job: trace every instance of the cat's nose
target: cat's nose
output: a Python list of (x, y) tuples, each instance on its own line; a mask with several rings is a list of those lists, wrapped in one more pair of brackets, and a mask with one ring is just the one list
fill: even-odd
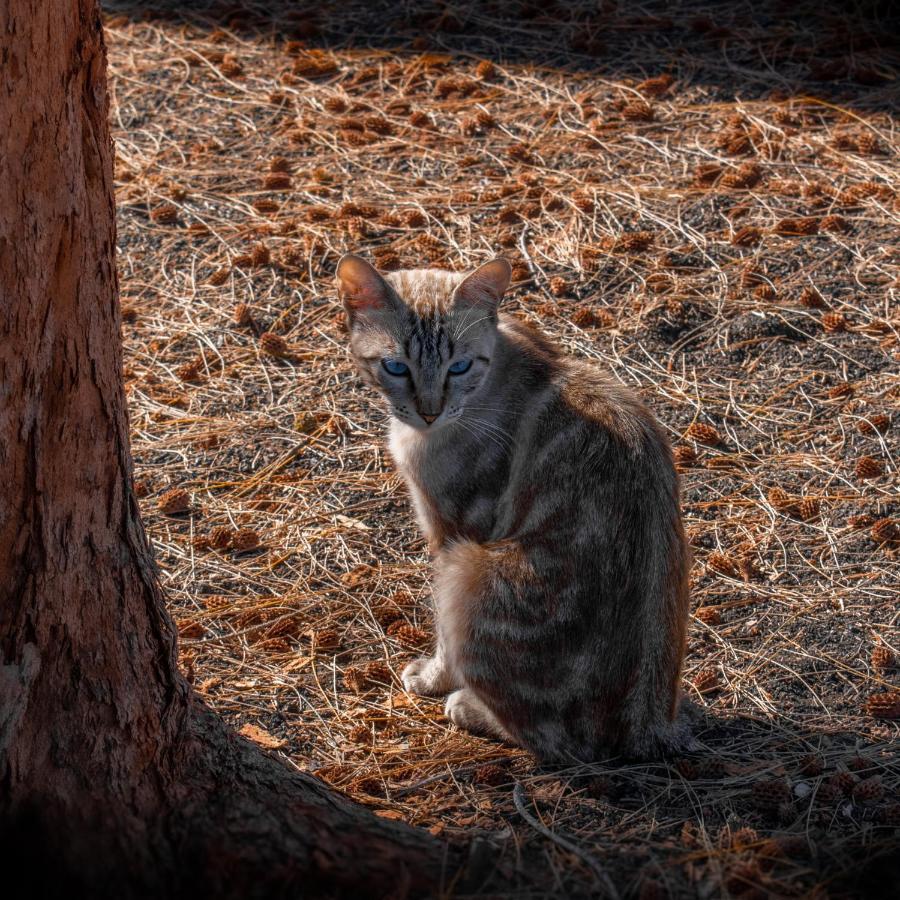
[(422, 419), (428, 424), (431, 424), (439, 415), (434, 415), (420, 414)]

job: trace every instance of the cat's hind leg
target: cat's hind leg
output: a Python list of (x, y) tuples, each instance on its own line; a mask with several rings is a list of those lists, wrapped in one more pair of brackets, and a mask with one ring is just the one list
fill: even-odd
[(459, 728), (478, 734), (496, 737), (513, 742), (513, 738), (507, 732), (494, 714), (477, 696), (470, 688), (464, 688), (455, 691), (447, 698), (445, 709), (445, 716)]
[(439, 648), (434, 657), (422, 657), (413, 661), (406, 666), (401, 676), (402, 683), (407, 692), (421, 696), (431, 697), (445, 695), (459, 686), (446, 664), (443, 654)]

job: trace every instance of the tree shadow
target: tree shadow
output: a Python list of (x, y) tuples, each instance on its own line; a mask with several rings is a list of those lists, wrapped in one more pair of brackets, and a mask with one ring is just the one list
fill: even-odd
[(896, 109), (896, 80), (900, 62), (900, 16), (895, 5), (885, 2), (736, 2), (729, 0), (704, 4), (653, 2), (637, 5), (614, 1), (565, 3), (548, 0), (516, 2), (424, 2), (401, 5), (385, 2), (328, 4), (279, 0), (267, 4), (221, 0), (191, 4), (116, 0), (105, 5), (108, 11), (141, 20), (175, 20), (211, 30), (223, 28), (240, 35), (261, 35), (314, 48), (372, 50), (399, 53), (440, 52), (470, 61), (480, 60), (594, 74), (599, 78), (639, 80), (664, 73), (707, 89), (709, 101), (811, 95), (835, 104), (873, 111), (891, 112)]
[[(693, 708), (693, 729), (702, 749), (660, 762), (643, 763), (612, 759), (596, 765), (539, 767), (537, 778), (564, 783), (574, 799), (569, 805), (552, 793), (548, 803), (538, 789), (533, 804), (550, 824), (557, 815), (564, 835), (590, 834), (591, 822), (610, 820), (612, 847), (594, 842), (594, 852), (608, 864), (620, 888), (640, 894), (645, 881), (654, 881), (665, 895), (681, 896), (677, 878), (672, 873), (683, 866), (716, 870), (727, 895), (786, 896), (828, 884), (828, 897), (877, 897), (886, 895), (883, 878), (895, 878), (900, 857), (900, 805), (890, 798), (900, 780), (896, 741), (867, 741), (857, 732), (825, 723), (805, 725), (784, 717), (756, 718), (743, 714), (728, 715), (709, 708)], [(635, 836), (619, 826), (640, 814), (653, 823), (652, 834)], [(588, 809), (578, 810), (579, 799)]]

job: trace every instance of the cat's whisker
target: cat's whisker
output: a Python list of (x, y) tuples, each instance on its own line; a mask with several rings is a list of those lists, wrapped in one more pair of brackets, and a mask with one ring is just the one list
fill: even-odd
[[(515, 443), (511, 435), (503, 430), (491, 425), (483, 420), (474, 419), (469, 419), (465, 423), (475, 429), (474, 433), (478, 436), (482, 436), (490, 439), (496, 444), (506, 450), (511, 449)], [(459, 420), (463, 421), (464, 417)]]
[(514, 434), (491, 420), (480, 418), (475, 418), (470, 420), (478, 425), (496, 433), (512, 439)]
[(493, 317), (489, 315), (488, 316), (484, 316), (465, 326), (466, 327), (454, 334), (454, 341), (458, 341), (468, 330), (481, 322), (490, 320)]
[(459, 323), (454, 330), (452, 336), (454, 341), (459, 340), (459, 333), (460, 329), (467, 324), (469, 318), (477, 307), (471, 306), (466, 309), (461, 321)]
[(486, 438), (505, 451), (510, 451), (512, 444), (506, 435), (494, 433), (487, 429), (478, 426), (485, 424), (476, 420), (466, 420), (464, 416), (457, 419), (467, 430), (477, 438)]

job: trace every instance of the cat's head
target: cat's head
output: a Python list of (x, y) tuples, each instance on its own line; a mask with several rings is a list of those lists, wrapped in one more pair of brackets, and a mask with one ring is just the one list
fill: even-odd
[(492, 260), (468, 275), (428, 269), (398, 271), (383, 276), (363, 258), (348, 254), (340, 260), (336, 273), (339, 293), (349, 318), (351, 351), (365, 381), (380, 390), (389, 402), (394, 417), (419, 430), (433, 430), (459, 419), (487, 375), (496, 341), (497, 329), (497, 307), (509, 283), (512, 268), (502, 257)]

